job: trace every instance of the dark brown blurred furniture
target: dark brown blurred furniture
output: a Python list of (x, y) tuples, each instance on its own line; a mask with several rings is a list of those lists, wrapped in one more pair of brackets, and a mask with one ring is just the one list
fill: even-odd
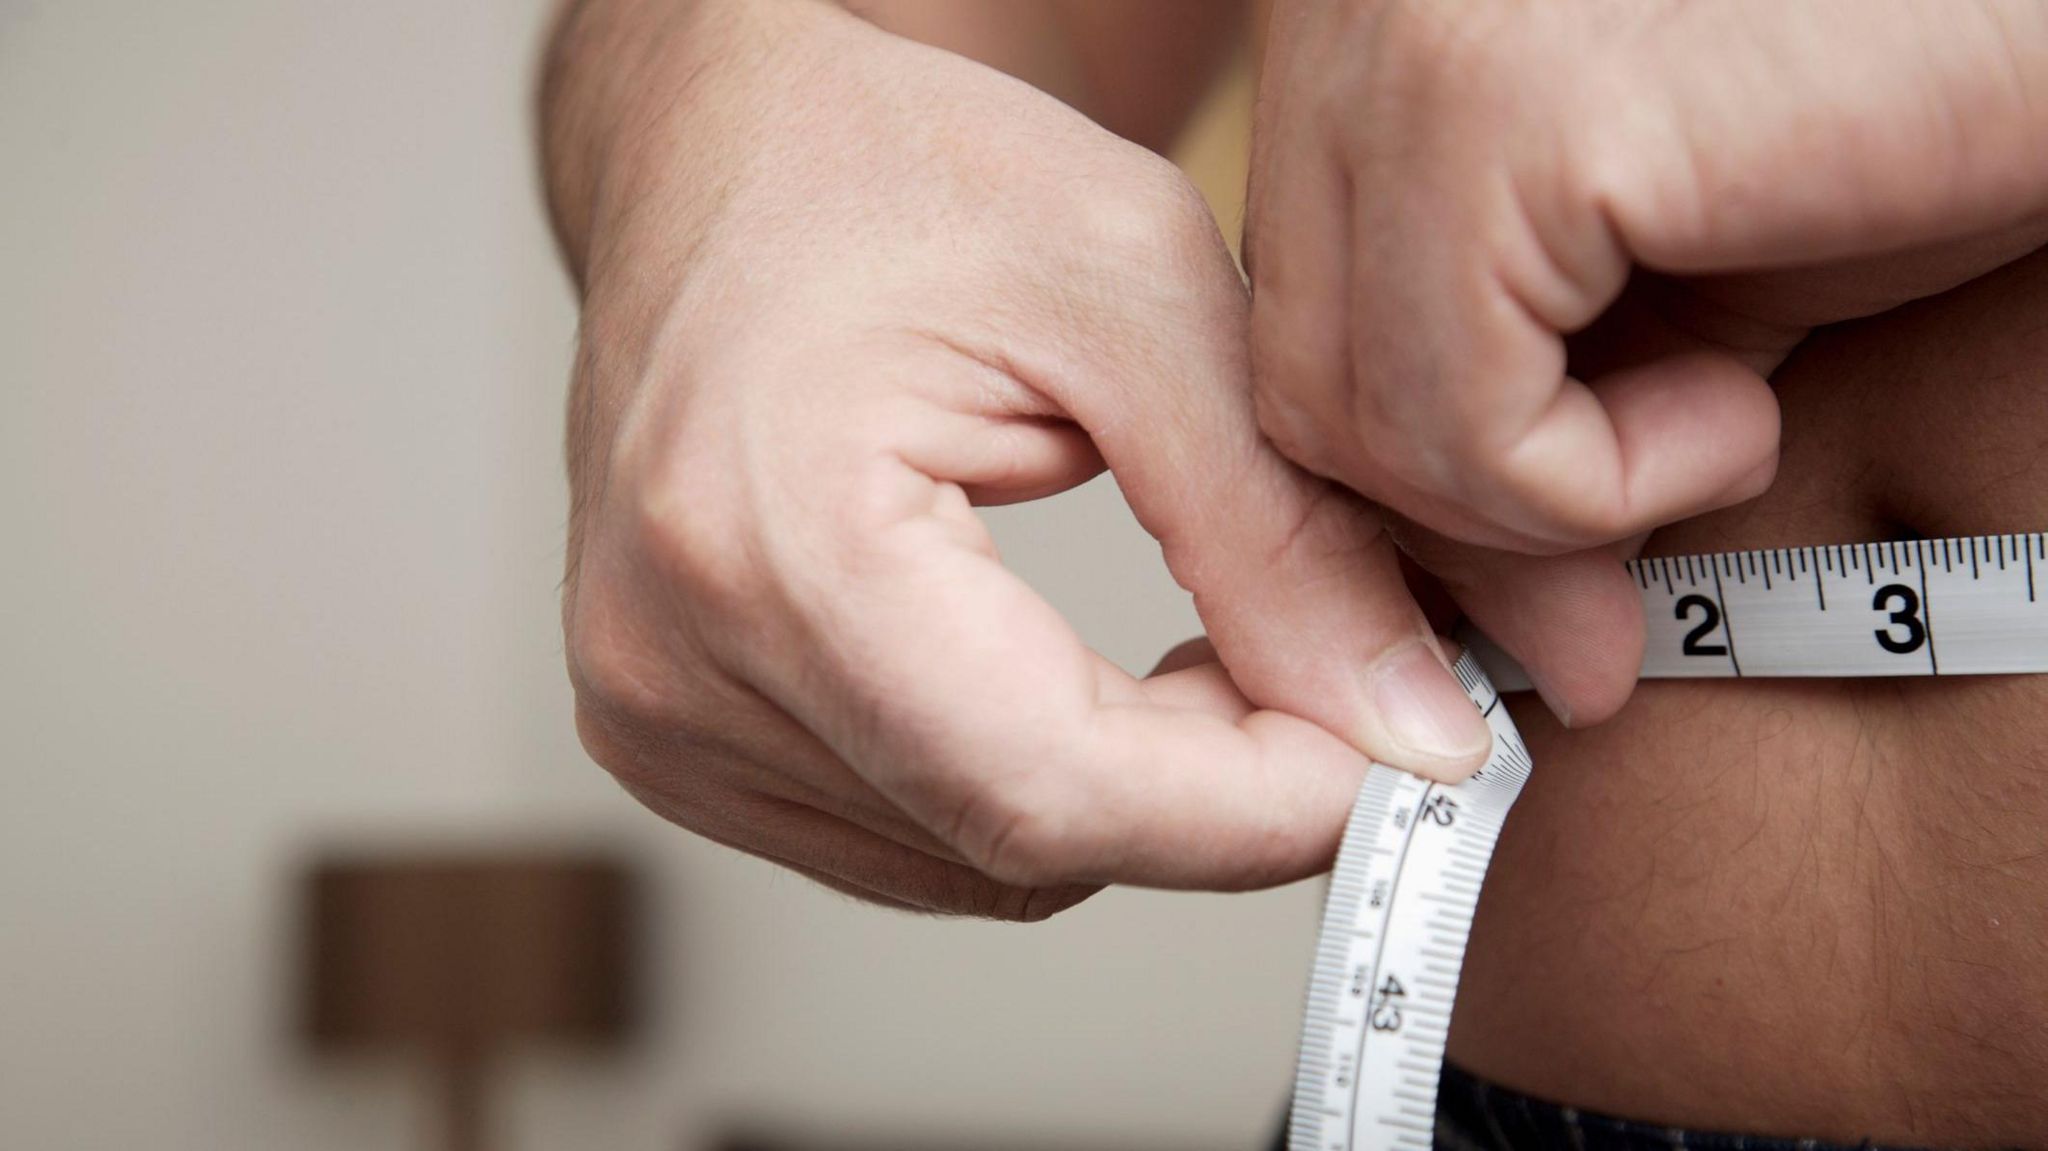
[(307, 879), (305, 895), (303, 1034), (318, 1051), (400, 1051), (429, 1061), (440, 1073), (445, 1146), (454, 1151), (481, 1151), (483, 1144), (483, 1075), (492, 1056), (515, 1044), (544, 1039), (610, 1047), (626, 1039), (635, 1015), (636, 900), (630, 871), (621, 861), (593, 856), (504, 853), (334, 856), (317, 862)]

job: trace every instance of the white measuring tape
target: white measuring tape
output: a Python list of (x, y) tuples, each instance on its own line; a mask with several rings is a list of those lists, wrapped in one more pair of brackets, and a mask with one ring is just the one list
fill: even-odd
[[(1438, 784), (1380, 765), (1369, 769), (1347, 826), (1328, 894), (1309, 988), (1288, 1137), (1289, 1151), (1363, 1151), (1432, 1147), (1437, 1086), (1464, 952), (1486, 868), (1504, 820), (1531, 769), (1529, 755), (1497, 693), (1529, 686), (1520, 668), (1481, 637), (1473, 637), (1453, 670), (1494, 731), (1493, 753), (1475, 776), (1455, 785)], [(2048, 533), (1647, 558), (1627, 564), (1642, 594), (1647, 634), (1642, 676), (1653, 678), (1909, 676), (2048, 672)]]

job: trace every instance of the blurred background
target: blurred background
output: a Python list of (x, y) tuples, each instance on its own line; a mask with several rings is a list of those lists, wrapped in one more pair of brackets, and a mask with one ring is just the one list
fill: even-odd
[[(100, 0), (0, 0), (0, 656), (0, 1145), (25, 1148), (426, 1148), (442, 1145), (449, 1086), (432, 1068), (462, 1062), (452, 1098), (482, 1098), (479, 1143), (495, 1148), (1252, 1147), (1271, 1134), (1283, 1102), (1319, 894), (1313, 884), (1242, 897), (1111, 891), (1040, 926), (935, 921), (872, 909), (664, 825), (621, 794), (576, 744), (556, 622), (565, 499), (558, 439), (575, 312), (542, 223), (529, 144), (529, 73), (545, 13), (543, 0), (220, 0), (172, 5)], [(1109, 655), (1137, 671), (1199, 626), (1109, 485), (1100, 480), (1069, 496), (989, 515), (1005, 555)], [(1178, 150), (1235, 233), (1248, 83), (1240, 65)]]

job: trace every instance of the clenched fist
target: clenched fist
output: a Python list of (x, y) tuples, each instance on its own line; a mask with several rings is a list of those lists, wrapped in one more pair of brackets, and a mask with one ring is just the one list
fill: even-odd
[(1965, 281), (2048, 240), (2048, 6), (2031, 0), (1810, 0), (1471, 2), (1444, 0), (1279, 0), (1263, 77), (1248, 229), (1258, 401), (1263, 425), (1289, 457), (1397, 511), (1404, 544), (1496, 639), (1520, 656), (1558, 711), (1597, 720), (1621, 704), (1635, 673), (1642, 639), (1633, 592), (1605, 545), (1760, 493), (1774, 475), (1778, 419), (1767, 376), (1815, 325), (1878, 312)]
[[(1395, 553), (1371, 507), (1289, 463), (1260, 435), (1250, 391), (1246, 292), (1203, 202), (1171, 166), (1031, 87), (961, 58), (888, 35), (823, 4), (683, 6), (634, 38), (633, 62), (571, 76), (550, 128), (557, 221), (585, 292), (581, 352), (571, 407), (572, 530), (564, 622), (584, 744), (632, 793), (679, 824), (867, 897), (894, 904), (1020, 918), (1043, 916), (1106, 882), (1232, 888), (1286, 881), (1326, 865), (1367, 754), (1424, 772), (1454, 776), (1477, 766), (1489, 739), (1400, 579)], [(1078, 484), (1107, 466), (1197, 605), (1219, 657), (1140, 681), (1095, 655), (998, 557), (972, 505), (1034, 499)], [(604, 38), (612, 6), (564, 35)]]

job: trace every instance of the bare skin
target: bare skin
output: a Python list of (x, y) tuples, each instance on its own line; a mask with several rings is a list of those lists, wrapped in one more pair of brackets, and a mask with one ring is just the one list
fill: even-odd
[[(1405, 543), (1506, 646), (1561, 651), (1574, 641), (1554, 615), (1570, 602), (1583, 646), (1546, 695), (1585, 724), (1620, 702), (1600, 686), (1614, 657), (1634, 658), (1608, 553), (1570, 549), (1653, 527), (1647, 547), (1662, 553), (2048, 528), (2048, 256), (2048, 164), (2039, 145), (2048, 80), (2048, 8), (2024, 3), (1609, 4), (1456, 5), (1374, 0), (1282, 0), (1275, 15), (1248, 226), (1261, 415), (1288, 455), (1403, 513)], [(1480, 1074), (1575, 1106), (1703, 1129), (1941, 1146), (2038, 1146), (2048, 1139), (2047, 792), (2037, 762), (2048, 742), (2048, 682), (2024, 677), (1973, 682), (1645, 684), (1609, 723), (1568, 732), (1538, 707), (1519, 708), (1539, 769), (1502, 842), (1475, 929), (1450, 1053)], [(1503, 603), (1497, 593), (1548, 578), (1544, 594)], [(1474, 578), (1512, 568), (1525, 578), (1481, 587)]]
[[(1899, 681), (1642, 683), (1618, 717), (1596, 728), (1567, 732), (1537, 706), (1514, 710), (1539, 767), (1505, 830), (1476, 921), (1451, 1038), (1451, 1056), (1472, 1070), (1532, 1094), (1649, 1121), (1749, 1133), (1952, 1147), (2044, 1146), (2048, 1138), (2048, 861), (2048, 676)], [(1810, 337), (1775, 378), (1785, 424), (1779, 479), (1761, 499), (1657, 531), (1648, 550), (1665, 554), (1838, 541), (2042, 530), (2048, 526), (2048, 254), (2037, 254), (1945, 295)]]
[[(675, 822), (880, 903), (1006, 918), (1042, 918), (1108, 882), (1237, 889), (1283, 882), (1326, 867), (1367, 757), (1458, 778), (1482, 760), (1489, 739), (1399, 573), (1397, 553), (1366, 502), (1290, 462), (1260, 433), (1250, 391), (1246, 289), (1202, 197), (1168, 161), (1027, 84), (812, 0), (593, 0), (569, 8), (546, 69), (544, 139), (556, 229), (582, 294), (581, 346), (567, 420), (572, 509), (562, 616), (583, 744), (635, 796)], [(1042, 498), (1107, 468), (1195, 602), (1217, 651), (1230, 660), (1140, 680), (1090, 650), (1045, 601), (1006, 569), (973, 505)], [(1136, 133), (1178, 98), (1105, 102)], [(1087, 93), (1091, 53), (1075, 49), (1057, 74)]]
[[(1641, 635), (1617, 557), (1647, 531), (1658, 552), (2043, 528), (2047, 257), (2022, 258), (2048, 238), (2048, 9), (2019, 0), (1463, 6), (1368, 0), (1278, 2), (1255, 160), (1249, 299), (1198, 199), (1147, 146), (1167, 140), (1230, 21), (1223, 6), (896, 2), (859, 5), (869, 23), (810, 0), (585, 0), (558, 33), (543, 101), (552, 209), (585, 309), (569, 427), (573, 514), (563, 620), (585, 747), (637, 797), (679, 824), (882, 904), (1029, 920), (1114, 882), (1225, 889), (1274, 884), (1326, 866), (1365, 756), (1453, 779), (1477, 759), (1464, 705), (1399, 574), (1395, 541), (1532, 670), (1554, 712), (1590, 724), (1623, 708)], [(2048, 686), (2028, 681), (1650, 685), (1609, 725), (1574, 732), (1521, 708), (1541, 769), (1504, 840), (1475, 935), (1451, 1053), (1482, 1075), (1584, 1107), (1705, 1128), (1964, 1146), (2048, 1141), (2032, 1086), (2048, 1073), (2043, 787), (2035, 782)], [(1198, 604), (1211, 635), (1141, 681), (1108, 666), (1001, 566), (970, 505), (1049, 495), (1108, 466)], [(912, 39), (986, 58), (1034, 88)]]

